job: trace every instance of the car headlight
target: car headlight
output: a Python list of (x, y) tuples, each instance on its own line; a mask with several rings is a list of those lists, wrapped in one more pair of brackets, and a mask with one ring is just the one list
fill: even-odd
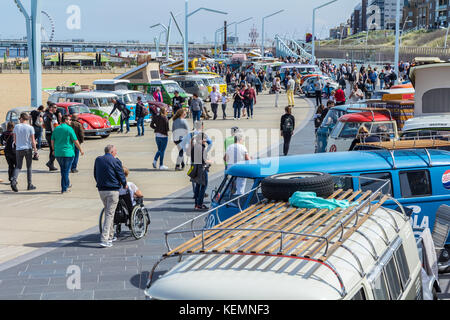
[(88, 124), (87, 123), (83, 123), (83, 127), (84, 129), (88, 129)]

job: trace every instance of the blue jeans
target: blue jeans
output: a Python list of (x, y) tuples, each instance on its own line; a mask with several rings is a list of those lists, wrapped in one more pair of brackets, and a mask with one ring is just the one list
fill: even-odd
[(235, 103), (233, 104), (234, 112), (234, 118), (240, 118), (241, 116), (241, 112), (242, 104), (240, 103)]
[(192, 111), (193, 119), (194, 124), (195, 122), (196, 121), (200, 121), (201, 116), (202, 112), (203, 111)]
[(197, 206), (202, 206), (204, 202), (204, 199), (206, 191), (208, 184), (208, 173), (206, 170), (205, 175), (205, 185), (195, 184), (195, 192), (194, 190), (195, 204)]
[(69, 175), (72, 163), (74, 159), (73, 157), (56, 157), (56, 159), (60, 166), (61, 176), (61, 191), (63, 192), (67, 191), (67, 190), (70, 185)]
[(73, 161), (71, 166), (71, 170), (73, 170), (77, 169), (77, 166), (79, 158), (79, 153), (80, 155), (79, 149), (75, 147), (74, 152), (75, 150), (75, 158), (74, 156)]
[[(142, 117), (137, 119), (137, 125), (138, 135), (144, 135), (144, 118)], [(142, 134), (141, 133), (141, 128), (142, 130)]]
[(122, 116), (120, 122), (120, 132), (123, 132), (123, 125), (125, 122), (127, 131), (128, 132), (130, 131), (129, 118), (125, 118), (125, 120)]
[(253, 112), (254, 102), (253, 100), (248, 104), (246, 105), (247, 115), (247, 117), (251, 117), (253, 116)]
[(155, 156), (154, 161), (156, 162), (158, 159), (159, 157), (160, 162), (160, 166), (164, 165), (163, 164), (164, 159), (165, 151), (167, 147), (168, 141), (168, 137), (156, 137), (156, 142), (158, 150)]
[(35, 131), (35, 140), (36, 138), (37, 149), (41, 149), (42, 143), (42, 136), (43, 128), (41, 127), (33, 127)]

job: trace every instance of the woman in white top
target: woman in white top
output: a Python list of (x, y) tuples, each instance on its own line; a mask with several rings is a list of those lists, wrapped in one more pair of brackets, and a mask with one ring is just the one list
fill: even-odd
[(176, 164), (175, 171), (180, 171), (185, 168), (184, 155), (184, 151), (181, 143), (184, 137), (188, 135), (190, 131), (189, 125), (186, 119), (186, 110), (180, 108), (177, 112), (173, 118), (173, 127), (172, 125), (173, 140), (176, 145), (178, 149), (179, 153)]
[[(243, 144), (243, 136), (240, 132), (235, 135), (235, 143), (231, 145), (227, 148), (226, 153), (224, 157), (224, 161), (230, 166), (239, 162), (251, 160), (251, 159), (246, 148)], [(233, 195), (241, 195), (245, 193), (246, 182), (246, 178), (236, 178), (234, 189), (235, 191)]]
[[(128, 189), (124, 189), (122, 186), (120, 190), (119, 191), (119, 195), (126, 195), (128, 190), (130, 192), (131, 200), (133, 206), (137, 205), (136, 204), (136, 199), (144, 197), (142, 193), (134, 183), (130, 181), (127, 181), (127, 183)], [(129, 169), (123, 166), (123, 170), (126, 178), (128, 178), (129, 173)]]

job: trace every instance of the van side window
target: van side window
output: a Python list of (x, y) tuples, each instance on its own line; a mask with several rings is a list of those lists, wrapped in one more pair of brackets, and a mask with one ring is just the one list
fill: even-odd
[(365, 288), (361, 288), (353, 297), (351, 300), (368, 300), (366, 299), (366, 295), (364, 289)]
[(385, 269), (386, 277), (390, 294), (393, 300), (394, 298), (395, 300), (399, 298), (402, 292), (402, 288), (400, 283), (400, 279), (396, 268), (394, 257), (391, 257), (391, 258), (384, 268)]
[(405, 289), (410, 276), (410, 272), (407, 261), (403, 246), (403, 244), (401, 244), (394, 254), (397, 264), (400, 277), (403, 289)]
[[(361, 174), (360, 176), (361, 190), (364, 192), (368, 190), (375, 191), (381, 187), (384, 183), (383, 181), (369, 180), (372, 179), (388, 180), (389, 184), (381, 191), (385, 194), (392, 194), (392, 178), (390, 173), (388, 172), (383, 172), (381, 173), (371, 173)], [(370, 178), (368, 179), (363, 179), (365, 178)]]
[(377, 300), (389, 300), (389, 293), (386, 285), (384, 272), (382, 271), (381, 271), (378, 276), (372, 284), (374, 299)]
[(430, 196), (432, 193), (431, 188), (431, 184), (430, 175), (428, 170), (421, 170), (417, 171), (404, 171), (399, 173), (400, 182), (402, 197), (404, 198), (408, 198), (424, 196)]
[(339, 189), (348, 190), (353, 189), (353, 180), (352, 176), (348, 175), (345, 175), (341, 176), (333, 176), (335, 187), (335, 189)]

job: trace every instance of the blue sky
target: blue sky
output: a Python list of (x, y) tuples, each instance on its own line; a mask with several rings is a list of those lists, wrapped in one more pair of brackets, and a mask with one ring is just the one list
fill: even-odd
[[(175, 13), (184, 12), (185, 0), (41, 0), (43, 10), (49, 13), (55, 23), (55, 38), (59, 40), (78, 39), (110, 41), (133, 40), (138, 40), (142, 42), (150, 42), (158, 35), (161, 29), (149, 29), (149, 26), (160, 22), (168, 25), (171, 10)], [(266, 35), (271, 38), (276, 34), (294, 36), (303, 39), (306, 32), (311, 32), (312, 14), (312, 8), (328, 1), (326, 0), (228, 0), (189, 0), (189, 12), (201, 7), (206, 7), (228, 12), (226, 16), (203, 11), (193, 15), (190, 19), (189, 40), (198, 42), (214, 41), (214, 31), (223, 26), (224, 20), (232, 22), (250, 17), (254, 19), (239, 26), (239, 35), (242, 41), (249, 42), (249, 30), (254, 24), (260, 34), (262, 17), (282, 9), (286, 10), (282, 13), (266, 20)], [(348, 19), (358, 0), (339, 0), (329, 6), (319, 10), (316, 19), (316, 31), (319, 36), (326, 37), (330, 28)], [(26, 35), (22, 14), (18, 10), (13, 0), (0, 0), (0, 39), (20, 38)], [(77, 5), (81, 10), (81, 30), (69, 30), (66, 25), (66, 21), (70, 15), (65, 12), (70, 5)], [(174, 26), (172, 37), (173, 42), (182, 41)], [(184, 25), (184, 13), (177, 18), (182, 29)], [(23, 4), (28, 8), (31, 0), (22, 0)], [(49, 28), (48, 23), (44, 20), (44, 25)], [(234, 26), (230, 31), (234, 32)]]

